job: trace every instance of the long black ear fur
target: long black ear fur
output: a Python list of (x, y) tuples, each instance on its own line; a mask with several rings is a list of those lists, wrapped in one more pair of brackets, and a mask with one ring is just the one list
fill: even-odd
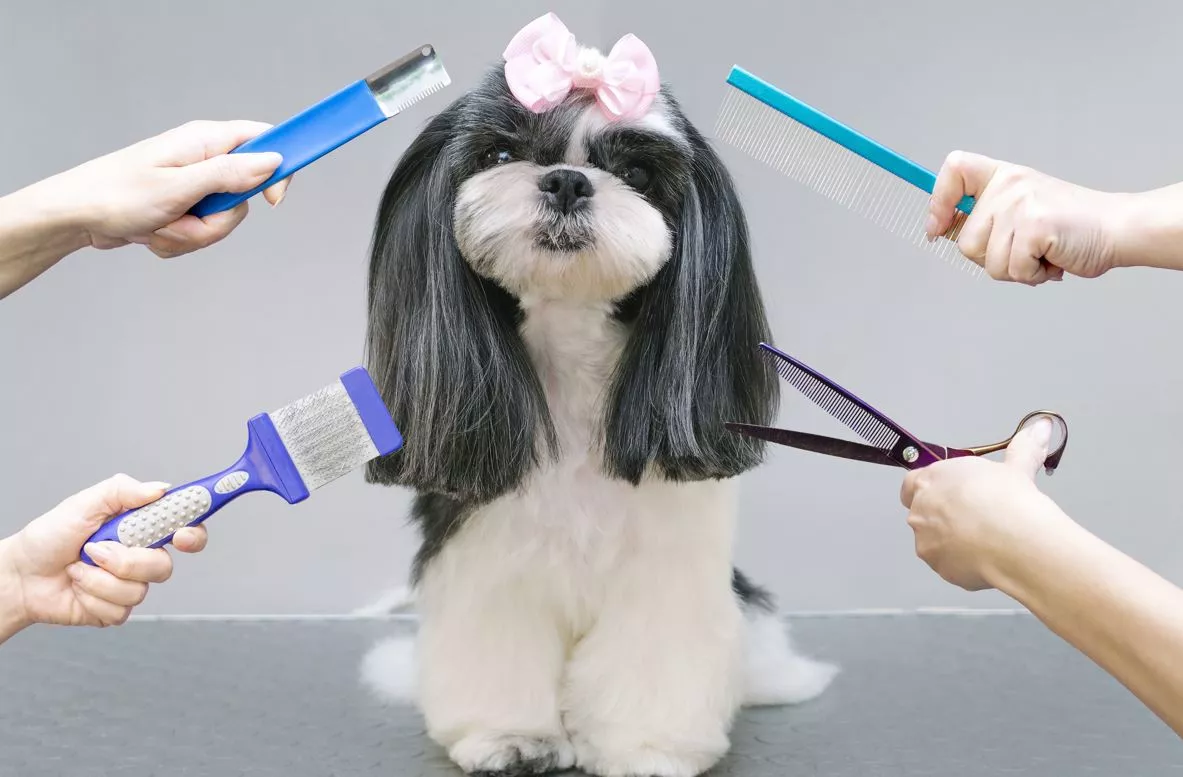
[(606, 465), (611, 473), (636, 483), (649, 471), (678, 481), (732, 477), (758, 464), (763, 454), (763, 443), (725, 430), (724, 421), (767, 424), (775, 418), (779, 393), (775, 374), (760, 355), (759, 342), (770, 340), (765, 310), (753, 268), (746, 220), (729, 172), (698, 131), (687, 121), (682, 128), (692, 146), (693, 158), (672, 256), (652, 282), (627, 303), (637, 315), (612, 387), (605, 422)]
[(489, 500), (518, 486), (526, 474), (556, 443), (544, 396), (515, 325), (520, 314), (515, 300), (500, 287), (474, 274), (462, 258), (453, 233), (455, 191), (448, 143), (464, 101), (463, 97), (433, 119), (400, 159), (380, 202), (372, 244), (369, 276), (368, 367), (405, 439), (403, 450), (368, 463), (367, 482), (406, 486), (467, 501)]

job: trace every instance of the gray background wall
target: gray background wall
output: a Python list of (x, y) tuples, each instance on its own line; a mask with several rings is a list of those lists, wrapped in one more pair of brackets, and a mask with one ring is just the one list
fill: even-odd
[[(279, 210), (255, 199), (251, 216), (231, 239), (201, 254), (162, 263), (140, 248), (77, 254), (0, 305), (0, 534), (11, 531), (67, 495), (116, 471), (179, 483), (227, 463), (240, 451), (246, 419), (317, 388), (362, 359), (365, 254), (377, 198), (395, 159), (428, 116), (468, 87), (523, 23), (553, 8), (583, 40), (605, 48), (628, 30), (647, 40), (692, 119), (710, 133), (729, 66), (739, 63), (933, 168), (956, 146), (1019, 161), (1098, 188), (1136, 190), (1183, 180), (1177, 73), (1183, 4), (1146, 0), (1110, 5), (1010, 0), (960, 5), (919, 0), (763, 3), (747, 0), (699, 6), (652, 2), (479, 2), (423, 4), (384, 2), (18, 2), (0, 1), (1, 193), (193, 118), (254, 118), (277, 122), (425, 40), (440, 47), (455, 85), (300, 173)], [(975, 281), (723, 146), (743, 191), (777, 338), (794, 353), (849, 385), (920, 434), (953, 444), (981, 443), (1006, 433), (1027, 410), (1050, 405), (1069, 419), (1072, 442), (1061, 473), (1042, 484), (1079, 521), (1176, 581), (1183, 582), (1179, 489), (1171, 484), (1177, 465), (1182, 371), (1177, 358), (1183, 276), (1138, 271), (1035, 289)], [(154, 590), (141, 613), (323, 613), (348, 611), (403, 579), (415, 542), (404, 518), (408, 494), (368, 485), (355, 473), (294, 508), (263, 494), (245, 500), (211, 520), (211, 545), (199, 558), (180, 557), (173, 581)], [(1006, 605), (994, 594), (968, 595), (945, 585), (916, 559), (897, 495), (902, 473), (780, 450), (745, 481), (738, 561), (796, 609)], [(832, 434), (842, 429), (786, 387), (783, 423)]]

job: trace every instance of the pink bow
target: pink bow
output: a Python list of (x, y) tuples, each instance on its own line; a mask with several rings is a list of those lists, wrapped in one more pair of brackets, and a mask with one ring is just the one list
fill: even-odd
[(554, 13), (548, 13), (530, 23), (515, 35), (504, 52), (506, 78), (513, 95), (531, 112), (541, 113), (562, 103), (572, 88), (593, 89), (601, 107), (611, 119), (640, 118), (650, 108), (661, 85), (655, 59), (647, 46), (633, 34), (627, 34), (617, 42), (606, 57), (594, 48), (580, 46), (567, 28)]

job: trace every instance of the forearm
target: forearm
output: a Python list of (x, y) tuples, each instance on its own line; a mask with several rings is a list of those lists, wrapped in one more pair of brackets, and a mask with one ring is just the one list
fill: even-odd
[(1117, 679), (1177, 733), (1183, 737), (1183, 591), (1071, 521), (1049, 500), (1045, 508), (1056, 531), (1045, 533), (1015, 551), (1009, 561), (1000, 566), (997, 587), (1023, 604), (1057, 635), (1069, 642)]
[(14, 575), (7, 573), (10, 566), (8, 556), (9, 540), (0, 539), (0, 645), (29, 625), (25, 616), (20, 586)]
[(48, 179), (11, 194), (0, 199), (0, 300), (50, 268), (65, 256), (89, 244), (89, 236), (60, 205), (54, 191), (53, 179)]
[(1116, 261), (1119, 266), (1132, 267), (1136, 266), (1183, 270), (1183, 183), (1125, 197), (1126, 205), (1118, 216), (1120, 223), (1116, 248)]

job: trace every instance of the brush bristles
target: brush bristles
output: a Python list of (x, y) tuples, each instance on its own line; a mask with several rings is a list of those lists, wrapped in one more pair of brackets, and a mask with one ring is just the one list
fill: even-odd
[(929, 194), (808, 127), (737, 89), (728, 86), (717, 121), (716, 133), (719, 138), (793, 179), (852, 210), (891, 232), (951, 263), (955, 263), (975, 276), (982, 275), (982, 268), (964, 257), (955, 244), (966, 215), (959, 210), (952, 226), (945, 235), (930, 241), (924, 229), (928, 211)]
[(284, 445), (306, 486), (310, 491), (348, 473), (379, 454), (351, 398), (341, 382), (337, 382), (269, 414)]
[(763, 354), (781, 376), (815, 403), (869, 443), (886, 451), (891, 450), (900, 440), (899, 434), (840, 392), (811, 374), (765, 350)]

